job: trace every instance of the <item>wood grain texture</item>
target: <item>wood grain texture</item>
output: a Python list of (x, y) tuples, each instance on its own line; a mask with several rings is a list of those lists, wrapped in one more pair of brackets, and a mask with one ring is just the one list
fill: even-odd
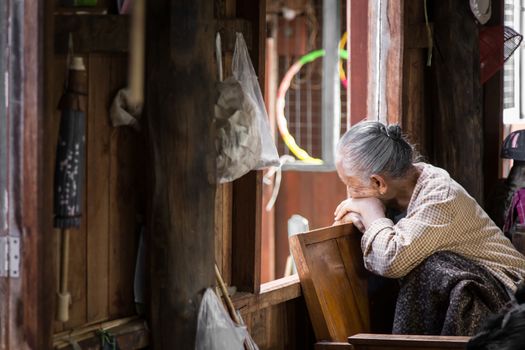
[[(491, 205), (496, 206), (500, 203), (498, 201), (490, 202), (491, 195), (494, 191), (501, 173), (500, 150), (503, 140), (503, 119), (502, 115), (503, 111), (503, 70), (500, 70), (491, 77), (483, 86), (483, 115), (484, 127), (483, 131), (484, 145), (483, 171), (484, 179), (484, 194), (485, 204), (484, 208), (488, 209)], [(491, 26), (503, 24), (503, 14), (504, 0), (494, 0), (492, 3), (492, 15), (490, 21), (486, 24)]]
[(297, 275), (293, 275), (288, 277), (269, 282), (261, 285), (261, 289), (259, 294), (245, 293), (236, 293), (232, 299), (236, 309), (241, 311), (243, 313), (252, 313), (265, 308), (275, 305), (285, 303), (290, 300), (299, 298), (302, 294), (299, 280)]
[(332, 342), (322, 341), (316, 343), (314, 349), (317, 350), (354, 350), (354, 347), (348, 343), (342, 342)]
[(151, 286), (150, 314), (153, 345), (154, 349), (194, 349), (198, 310), (204, 289), (214, 284), (214, 200), (216, 188), (208, 179), (215, 175), (214, 156), (212, 152), (211, 123), (214, 102), (213, 67), (212, 63), (214, 35), (213, 26), (213, 8), (208, 1), (176, 1), (147, 1), (147, 39), (146, 80), (148, 126), (154, 184), (152, 193), (150, 218), (151, 246), (150, 270)]
[(215, 200), (215, 207), (214, 211), (215, 215), (215, 259), (224, 281), (228, 286), (231, 282), (231, 257), (232, 219), (232, 186), (231, 182), (226, 184), (217, 185)]
[(432, 93), (433, 117), (433, 141), (436, 146), (434, 150), (434, 163), (448, 171), (452, 177), (462, 185), (478, 202), (482, 202), (484, 178), (483, 169), (483, 119), (481, 109), (480, 60), (479, 56), (478, 27), (470, 11), (468, 3), (454, 0), (444, 0), (437, 2), (433, 2), (430, 9), (433, 14), (434, 30), (434, 38), (436, 46), (433, 57), (432, 66), (433, 89)]
[(388, 36), (385, 42), (384, 49), (388, 50), (384, 67), (386, 67), (386, 119), (389, 124), (400, 124), (402, 117), (402, 94), (404, 82), (403, 77), (404, 33), (403, 29), (404, 11), (404, 6), (405, 0), (400, 0), (396, 1), (387, 1), (387, 8)]
[(262, 171), (252, 171), (235, 181), (233, 185), (232, 203), (232, 250), (231, 265), (232, 269), (231, 278), (231, 284), (237, 287), (237, 290), (252, 293), (258, 293), (260, 286), (260, 260), (261, 254), (260, 247), (262, 192), (261, 188), (262, 184)]
[[(261, 282), (261, 229), (262, 195), (262, 171), (252, 171), (233, 182), (232, 205), (232, 262), (231, 284), (236, 286), (239, 291), (258, 293)], [(252, 31), (252, 49), (249, 53), (254, 68), (259, 80), (262, 84), (265, 80), (264, 64), (265, 54), (266, 21), (265, 14), (265, 0), (256, 1), (234, 1), (225, 7), (231, 10), (235, 7), (236, 17), (247, 19), (251, 23)]]
[[(231, 285), (231, 275), (232, 269), (231, 265), (232, 259), (232, 203), (233, 183), (220, 184), (217, 185), (214, 210), (215, 214), (215, 260), (218, 266), (224, 281), (227, 285)], [(226, 18), (235, 18), (235, 0), (215, 0), (217, 26), (218, 30), (221, 34), (222, 52), (222, 59), (223, 79), (232, 75), (232, 62), (233, 50), (225, 48), (223, 35), (226, 29), (221, 19)], [(217, 64), (219, 62), (214, 61), (214, 66), (213, 71), (217, 72), (218, 69)], [(241, 31), (244, 37), (244, 31)]]
[(0, 235), (20, 239), (19, 277), (1, 277), (0, 282), (0, 349), (34, 349), (49, 348), (53, 313), (53, 279), (52, 252), (53, 232), (51, 222), (52, 212), (46, 205), (51, 202), (51, 190), (42, 186), (52, 181), (45, 173), (50, 164), (44, 165), (43, 159), (49, 150), (45, 141), (48, 129), (42, 132), (48, 125), (42, 117), (48, 110), (49, 104), (44, 104), (45, 88), (50, 86), (43, 79), (45, 70), (51, 66), (48, 47), (44, 45), (44, 25), (42, 14), (50, 8), (45, 2), (9, 1), (0, 3), (0, 47), (3, 54), (0, 64), (5, 79), (1, 91), (0, 113), (2, 138), (2, 195), (7, 199), (2, 206), (2, 224)]
[[(84, 324), (129, 315), (135, 313), (133, 297), (133, 280), (137, 249), (137, 218), (145, 209), (144, 193), (146, 177), (142, 166), (146, 164), (145, 142), (142, 134), (127, 128), (116, 129), (111, 126), (109, 118), (109, 106), (118, 89), (125, 85), (127, 73), (127, 56), (119, 54), (101, 54), (93, 53), (85, 56), (89, 80), (86, 147), (87, 151), (86, 186), (84, 221), (86, 232), (81, 236), (74, 232), (76, 253), (71, 253), (71, 265), (75, 270), (75, 279), (70, 282), (77, 301), (71, 305), (72, 320), (66, 324), (54, 323), (54, 332), (71, 329)], [(61, 93), (65, 72), (65, 56), (55, 56), (53, 64), (54, 85), (50, 100), (55, 101), (52, 108), (53, 116), (49, 122), (49, 139), (56, 140), (58, 129), (59, 113), (55, 107)], [(54, 163), (54, 145), (53, 150), (49, 151), (49, 157)], [(53, 168), (49, 168), (47, 176), (52, 177)], [(58, 256), (55, 255), (54, 265), (58, 267)], [(54, 277), (54, 284), (58, 286), (58, 278)], [(57, 233), (55, 246), (58, 247)]]
[[(404, 20), (405, 24), (404, 37), (405, 45), (405, 49), (419, 49), (423, 48), (425, 49), (429, 47), (429, 43), (426, 24), (422, 23), (416, 23), (406, 26), (407, 20)], [(409, 0), (405, 0), (405, 10), (404, 17), (406, 18), (409, 13), (409, 8), (419, 8), (423, 7), (423, 3), (415, 1)], [(428, 23), (431, 28), (433, 27), (432, 23)]]
[(352, 224), (332, 227), (296, 235), (290, 237), (290, 243), (292, 254), (295, 260), (305, 298), (317, 340), (345, 341), (349, 335), (359, 333), (370, 329), (370, 323), (369, 308), (367, 296), (367, 280), (368, 274), (364, 268), (360, 246), (360, 236)]
[(367, 109), (368, 62), (369, 52), (368, 44), (366, 39), (369, 31), (368, 12), (369, 0), (363, 0), (359, 1), (350, 1), (351, 7), (350, 20), (351, 24), (349, 41), (350, 47), (350, 68), (349, 72), (350, 92), (350, 112), (351, 124), (353, 125), (367, 117)]
[[(9, 339), (8, 348), (47, 348), (51, 343), (52, 318), (54, 305), (52, 256), (53, 254), (51, 222), (49, 212), (42, 209), (48, 202), (51, 190), (42, 188), (46, 182), (45, 171), (43, 164), (45, 139), (42, 131), (45, 124), (42, 117), (47, 110), (44, 101), (44, 71), (51, 63), (48, 59), (48, 48), (44, 44), (44, 23), (42, 14), (48, 9), (43, 1), (35, 2), (27, 1), (23, 3), (10, 1), (8, 7), (14, 10), (14, 16), (8, 21), (13, 25), (8, 32), (23, 34), (23, 38), (20, 42), (17, 37), (11, 36), (9, 41), (23, 50), (23, 55), (17, 57), (13, 49), (8, 56), (22, 67), (20, 80), (16, 72), (10, 71), (9, 75), (13, 80), (9, 84), (11, 91), (18, 95), (9, 104), (18, 104), (23, 112), (19, 115), (11, 114), (15, 122), (11, 125), (20, 132), (14, 139), (18, 144), (13, 150), (18, 170), (10, 181), (19, 185), (15, 188), (14, 217), (22, 236), (21, 249), (21, 278), (14, 285), (19, 287), (20, 295), (15, 288), (9, 299), (17, 303), (12, 308), (10, 326), (16, 329), (17, 336)], [(10, 227), (10, 235), (15, 233), (14, 227)], [(46, 56), (42, 55), (45, 49)], [(15, 18), (19, 17), (20, 23)]]
[(422, 349), (432, 350), (451, 349), (465, 349), (467, 343), (470, 337), (458, 336), (439, 336), (417, 335), (403, 335), (381, 334), (358, 334), (348, 338), (348, 342), (357, 350), (364, 349), (370, 350), (395, 349), (411, 349), (415, 350)]
[[(262, 204), (260, 209), (261, 211), (261, 264), (260, 268), (261, 278), (261, 284), (275, 279), (275, 237), (276, 239), (275, 230), (275, 204), (270, 211), (266, 211), (266, 206), (271, 199), (274, 186), (263, 183), (262, 186)], [(268, 170), (263, 174), (267, 174)]]
[[(128, 127), (120, 127), (111, 129), (109, 158), (110, 168), (108, 180), (109, 184), (109, 239), (108, 246), (110, 261), (108, 273), (108, 291), (109, 315), (110, 319), (128, 316), (134, 313), (133, 284), (138, 242), (138, 220), (140, 213), (144, 213), (144, 207), (140, 207), (144, 200), (144, 175), (146, 162), (143, 155), (145, 142), (142, 134)], [(111, 73), (109, 77), (111, 89), (110, 96), (113, 97), (119, 88), (125, 86), (127, 73), (126, 56), (116, 55), (111, 62)]]
[(243, 318), (253, 339), (261, 350), (277, 349), (296, 350), (311, 349), (314, 343), (313, 334), (304, 302), (304, 298), (300, 297), (266, 307), (252, 312), (246, 313), (241, 312)]
[(428, 126), (430, 123), (429, 117), (430, 113), (427, 113), (428, 104), (426, 103), (428, 90), (425, 83), (425, 75), (431, 69), (426, 66), (427, 56), (427, 51), (422, 44), (414, 44), (414, 41), (423, 40), (418, 38), (424, 36), (425, 41), (428, 43), (424, 21), (424, 13), (423, 2), (412, 0), (404, 0), (404, 16), (403, 31), (406, 44), (403, 53), (403, 67), (402, 114), (401, 123), (403, 130), (409, 137), (411, 142), (415, 144), (417, 149), (424, 157), (428, 157), (431, 153), (431, 149)]
[(87, 161), (86, 165), (87, 171), (86, 181), (87, 191), (87, 205), (85, 213), (87, 224), (87, 309), (87, 321), (101, 321), (107, 319), (109, 311), (108, 302), (108, 294), (109, 278), (108, 274), (109, 258), (108, 242), (109, 243), (109, 180), (110, 170), (110, 160), (109, 156), (111, 127), (109, 123), (108, 109), (111, 89), (109, 78), (111, 71), (111, 58), (106, 55), (90, 54), (89, 61), (88, 81), (90, 81), (88, 94), (89, 112), (87, 120)]
[[(144, 320), (137, 320), (127, 324), (107, 329), (108, 332), (116, 338), (120, 349), (125, 350), (137, 350), (146, 348), (150, 343), (150, 333)], [(100, 350), (100, 338), (97, 334), (78, 341), (78, 345), (84, 350)], [(73, 345), (71, 345), (56, 347), (61, 350), (74, 350)]]
[(55, 33), (54, 37), (55, 47), (55, 52), (61, 54), (66, 54), (68, 49), (68, 41), (69, 33), (73, 34), (74, 50), (76, 54), (83, 53), (101, 52), (112, 53), (124, 53), (128, 51), (129, 45), (129, 21), (128, 16), (114, 15), (91, 15), (87, 16), (77, 15), (57, 15), (55, 18)]
[[(49, 348), (51, 345), (51, 337), (54, 331), (54, 327), (56, 292), (58, 285), (54, 285), (56, 280), (58, 284), (58, 269), (55, 269), (55, 257), (58, 251), (56, 249), (59, 237), (53, 229), (53, 218), (52, 213), (53, 209), (53, 178), (52, 174), (55, 154), (55, 145), (47, 140), (57, 140), (51, 136), (54, 123), (52, 116), (54, 115), (55, 101), (50, 99), (53, 94), (55, 82), (53, 80), (55, 64), (54, 65), (53, 44), (52, 40), (44, 40), (44, 55), (45, 69), (43, 73), (43, 81), (44, 91), (42, 94), (44, 101), (44, 109), (43, 113), (46, 117), (42, 120), (42, 137), (44, 141), (41, 154), (42, 160), (43, 182), (41, 185), (43, 188), (44, 201), (40, 212), (42, 216), (42, 232), (45, 232), (47, 250), (50, 250), (44, 256), (43, 262), (44, 268), (48, 272), (43, 272), (43, 278), (47, 281), (46, 286), (42, 287), (49, 295), (41, 302), (46, 304), (47, 309), (44, 309), (42, 313), (45, 318), (45, 325), (42, 326), (41, 330), (45, 338), (42, 344), (37, 346), (37, 348)], [(50, 0), (43, 1), (44, 7), (44, 15), (42, 16), (44, 24), (44, 34), (47, 39), (53, 34), (53, 27), (51, 19), (52, 8)]]

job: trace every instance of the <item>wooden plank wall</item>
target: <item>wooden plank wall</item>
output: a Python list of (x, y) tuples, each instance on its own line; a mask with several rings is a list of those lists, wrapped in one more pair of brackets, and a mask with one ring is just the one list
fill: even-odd
[[(86, 147), (86, 179), (83, 218), (80, 230), (71, 232), (71, 243), (69, 281), (69, 288), (72, 295), (72, 303), (70, 311), (70, 320), (64, 324), (56, 322), (54, 328), (55, 332), (74, 328), (88, 323), (128, 316), (134, 314), (133, 281), (138, 239), (137, 225), (140, 214), (144, 211), (145, 160), (144, 142), (142, 134), (128, 128), (112, 128), (109, 118), (109, 107), (116, 92), (125, 85), (127, 74), (127, 56), (123, 54), (91, 53), (83, 55), (88, 75), (88, 99)], [(55, 82), (50, 98), (57, 102), (62, 92), (62, 84), (65, 75), (66, 57), (57, 55), (54, 62)], [(56, 140), (60, 113), (56, 111), (52, 118), (51, 140)], [(58, 252), (58, 234), (56, 234), (56, 246)], [(55, 162), (52, 154), (49, 161)], [(58, 254), (55, 255), (58, 267)]]
[(262, 285), (260, 293), (256, 295), (248, 293), (239, 293), (233, 298), (235, 306), (239, 311), (252, 337), (260, 349), (285, 349), (290, 350), (309, 349), (313, 347), (315, 339), (310, 320), (297, 275), (293, 275), (283, 279), (273, 281)]
[(344, 185), (340, 180), (336, 172), (326, 172), (328, 173), (314, 172), (284, 171), (282, 175), (281, 189), (275, 205), (276, 209), (275, 212), (275, 274), (276, 278), (282, 277), (284, 272), (287, 257), (290, 255), (287, 230), (287, 222), (293, 214), (298, 214), (308, 219), (310, 229), (314, 229), (329, 226), (333, 223), (333, 213), (338, 204), (346, 198), (346, 189)]
[(297, 298), (263, 308), (250, 313), (242, 314), (244, 320), (252, 337), (260, 349), (274, 349), (301, 350), (313, 348), (315, 340), (308, 313), (303, 297)]

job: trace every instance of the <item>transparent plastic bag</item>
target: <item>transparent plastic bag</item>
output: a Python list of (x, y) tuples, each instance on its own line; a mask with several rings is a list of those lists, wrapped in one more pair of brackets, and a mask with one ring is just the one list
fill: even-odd
[(241, 33), (237, 33), (235, 49), (233, 57), (232, 69), (233, 75), (241, 84), (245, 92), (255, 103), (257, 110), (257, 116), (259, 127), (259, 134), (262, 145), (261, 154), (255, 169), (279, 165), (279, 156), (270, 132), (267, 113), (256, 73), (252, 64), (246, 44)]
[(256, 74), (250, 59), (248, 51), (242, 34), (237, 34), (232, 66), (233, 76), (218, 84), (219, 98), (215, 106), (215, 119), (217, 162), (217, 179), (219, 183), (233, 181), (253, 169), (258, 169), (279, 165), (279, 157), (274, 143), (270, 133), (267, 114)]
[(196, 339), (196, 350), (244, 350), (244, 340), (249, 336), (246, 327), (235, 325), (215, 293), (209, 287), (204, 294), (199, 311)]

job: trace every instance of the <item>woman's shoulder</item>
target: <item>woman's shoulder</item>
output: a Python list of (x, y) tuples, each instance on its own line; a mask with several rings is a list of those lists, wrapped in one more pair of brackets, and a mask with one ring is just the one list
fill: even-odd
[(451, 179), (450, 175), (447, 171), (443, 169), (428, 163), (421, 163), (423, 162), (414, 164), (420, 171), (420, 175), (418, 179), (418, 184), (424, 184), (434, 186), (446, 185), (450, 185)]
[(438, 199), (446, 199), (455, 194), (455, 183), (448, 172), (443, 169), (428, 163), (416, 163), (415, 166), (421, 171), (416, 186), (419, 194), (425, 196), (434, 196)]

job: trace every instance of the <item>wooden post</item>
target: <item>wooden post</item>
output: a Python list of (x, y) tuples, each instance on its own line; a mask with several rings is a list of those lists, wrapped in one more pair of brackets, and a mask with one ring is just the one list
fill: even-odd
[(433, 124), (434, 163), (444, 168), (477, 200), (481, 203), (483, 196), (483, 118), (481, 109), (482, 95), (480, 80), (480, 66), (478, 34), (478, 27), (471, 13), (467, 2), (451, 0), (443, 0), (438, 2), (434, 0), (432, 11), (433, 16), (435, 49), (432, 61), (433, 92), (431, 94), (432, 103), (434, 107)]
[(367, 117), (367, 91), (366, 87), (368, 83), (368, 64), (370, 52), (367, 38), (369, 30), (368, 16), (369, 4), (368, 0), (360, 1), (348, 1), (347, 6), (351, 2), (350, 25), (349, 39), (348, 42), (350, 59), (347, 61), (351, 62), (348, 71), (348, 81), (350, 88), (350, 102), (349, 104), (351, 123), (353, 125)]
[(214, 176), (215, 163), (211, 151), (212, 139), (210, 133), (215, 97), (213, 88), (216, 74), (213, 70), (214, 27), (213, 16), (213, 7), (209, 1), (203, 0), (179, 1), (160, 0), (147, 2), (146, 29), (147, 46), (146, 73), (146, 111), (149, 133), (149, 144), (153, 158), (152, 168), (153, 178), (150, 224), (151, 326), (154, 349), (194, 349), (198, 311), (203, 292), (206, 287), (214, 285), (214, 205), (215, 187), (208, 179)]
[(426, 97), (428, 90), (425, 84), (425, 73), (431, 69), (426, 66), (427, 62), (427, 55), (429, 43), (427, 37), (427, 29), (425, 23), (424, 5), (423, 1), (415, 0), (404, 0), (403, 29), (404, 44), (403, 55), (403, 70), (402, 104), (401, 123), (404, 131), (410, 136), (410, 141), (414, 143), (421, 154), (426, 158), (430, 154), (429, 133), (428, 123), (429, 119), (427, 109)]
[[(483, 92), (484, 138), (484, 153), (483, 164), (485, 203), (486, 207), (495, 204), (489, 201), (488, 195), (490, 195), (501, 174), (500, 149), (503, 139), (503, 69), (499, 71), (483, 85)], [(492, 2), (492, 16), (487, 25), (503, 25), (504, 0), (496, 0)]]
[[(262, 192), (262, 171), (252, 171), (233, 182), (232, 195), (232, 222), (231, 285), (236, 286), (238, 291), (248, 292), (258, 294), (260, 287), (261, 236)], [(261, 0), (255, 1), (237, 1), (236, 6), (236, 15), (241, 18), (245, 18), (252, 23), (252, 47), (250, 54), (253, 66), (258, 75), (259, 82), (265, 82), (264, 60), (265, 54), (265, 42), (266, 28), (265, 16), (266, 0)]]
[[(43, 54), (43, 13), (45, 6), (43, 2), (23, 1), (2, 1), (0, 5), (0, 46), (1, 50), (0, 67), (5, 80), (0, 89), (0, 170), (0, 192), (4, 194), (0, 204), (1, 216), (0, 221), (2, 244), (9, 242), (9, 271), (3, 264), (0, 280), (0, 349), (47, 349), (51, 347), (51, 335), (53, 296), (52, 239), (53, 231), (44, 229), (45, 214), (44, 199), (50, 192), (43, 189), (43, 172), (42, 149), (44, 145), (42, 129), (43, 123)], [(21, 247), (16, 253), (15, 246)]]
[(403, 36), (403, 9), (404, 1), (394, 1), (382, 0), (369, 3), (369, 12), (368, 16), (370, 23), (368, 27), (368, 81), (367, 118), (377, 120), (390, 124), (400, 123), (402, 111), (403, 69), (403, 51), (404, 47)]

